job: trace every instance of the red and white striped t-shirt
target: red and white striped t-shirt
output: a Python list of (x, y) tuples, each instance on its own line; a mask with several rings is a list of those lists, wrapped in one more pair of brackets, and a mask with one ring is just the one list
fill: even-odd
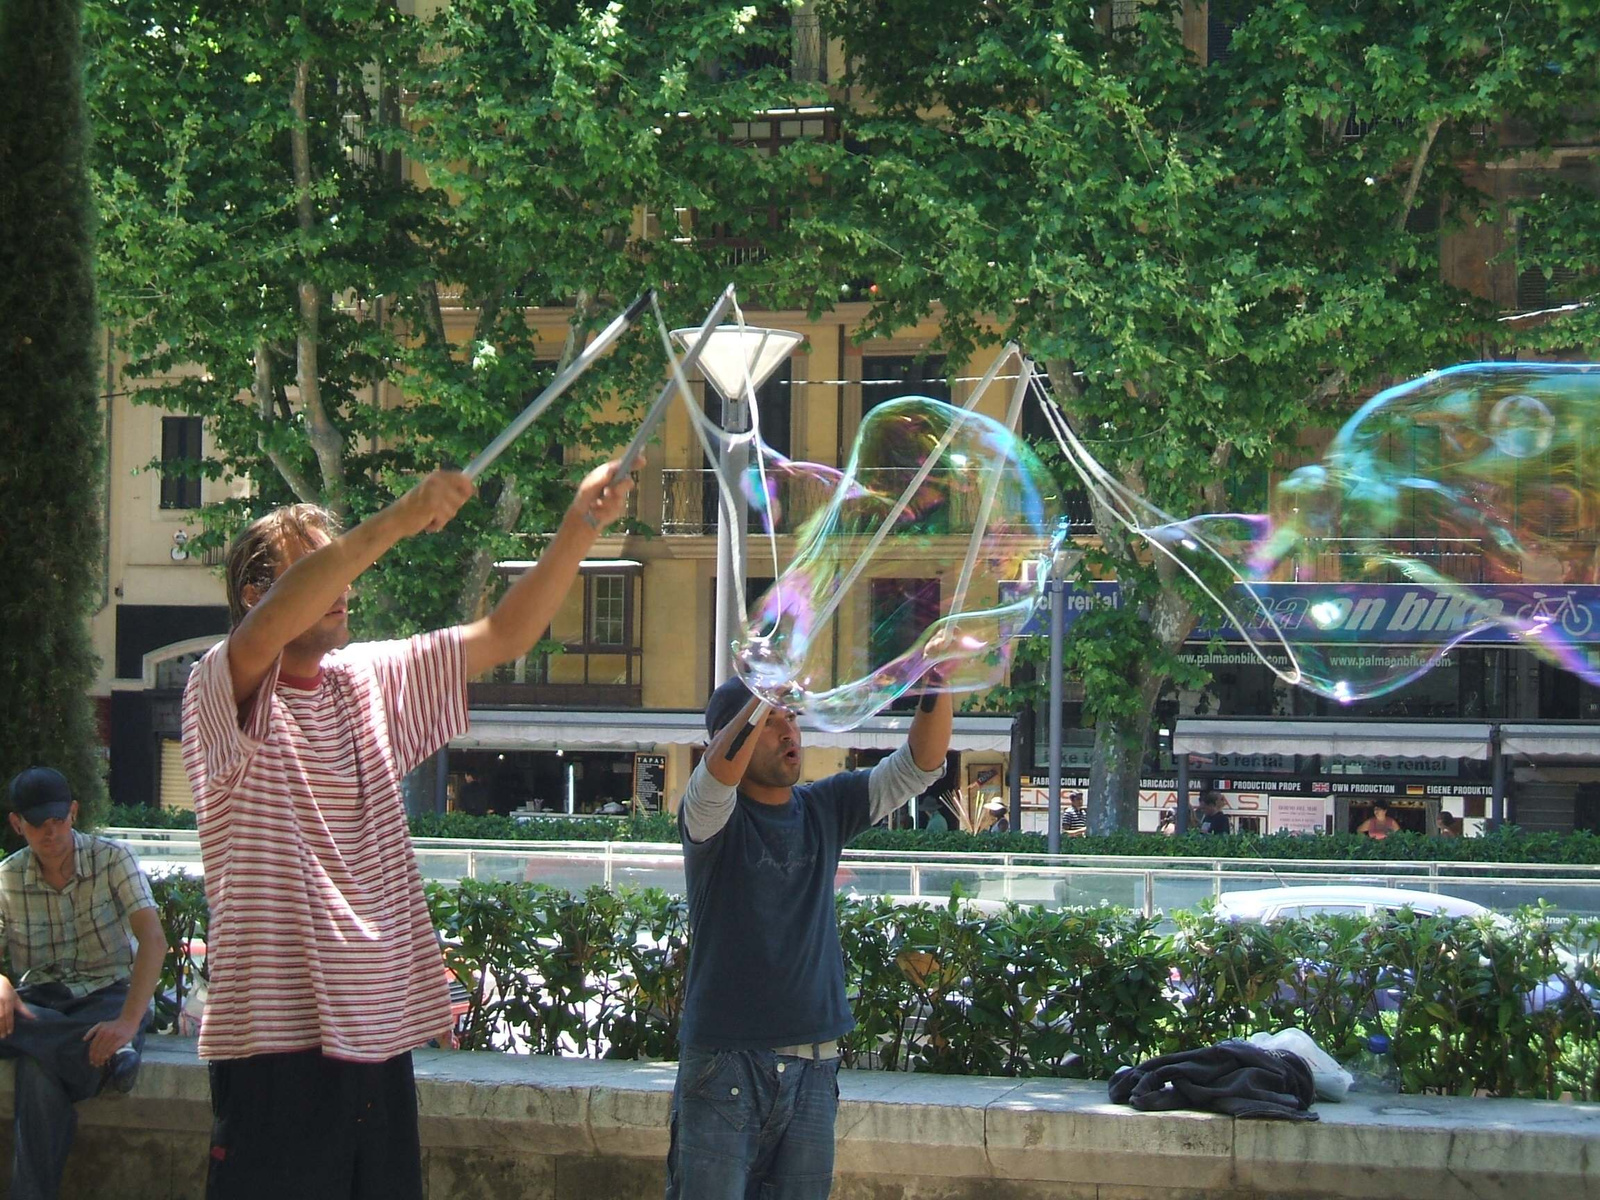
[(202, 1059), (225, 1059), (318, 1047), (331, 1058), (373, 1063), (410, 1050), (449, 1029), (449, 1002), (441, 958), (409, 836), (399, 783), (405, 773), (467, 727), (465, 660), (459, 630), (446, 629), (404, 641), (356, 644), (326, 656), (315, 687), (293, 687), (274, 665), (248, 709), (235, 705), (225, 641), (210, 651), (191, 673), (183, 701), (184, 760), (193, 787), (211, 918), (207, 940), (209, 986), (198, 1047)]

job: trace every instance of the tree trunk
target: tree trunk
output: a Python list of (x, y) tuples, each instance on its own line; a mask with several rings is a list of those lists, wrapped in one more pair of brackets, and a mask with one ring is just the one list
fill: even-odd
[[(296, 336), (296, 379), (308, 436), (322, 476), (324, 504), (343, 520), (349, 517), (343, 458), (345, 447), (343, 435), (330, 418), (321, 394), (319, 361), (322, 296), (318, 283), (305, 277), (297, 285), (300, 320)], [(291, 153), (296, 195), (296, 216), (304, 250), (309, 253), (315, 223), (309, 141), (308, 88), (311, 70), (310, 60), (302, 59), (297, 63), (291, 103), (294, 120), (290, 131)]]
[[(457, 603), (461, 622), (470, 622), (482, 615), (483, 603), (495, 559), (492, 550), (479, 548), (470, 555)], [(494, 513), (494, 528), (503, 532), (509, 532), (515, 528), (524, 507), (522, 496), (517, 489), (518, 480), (515, 475), (507, 475), (501, 482), (501, 490), (496, 502)]]
[(1150, 713), (1146, 713), (1137, 719), (1134, 727), (1126, 728), (1110, 720), (1101, 721), (1096, 728), (1087, 809), (1089, 834), (1103, 835), (1137, 828), (1138, 794), (1150, 723)]
[[(1130, 683), (1136, 695), (1135, 716), (1131, 721), (1102, 720), (1096, 728), (1088, 802), (1089, 831), (1094, 835), (1138, 829), (1139, 784), (1145, 756), (1151, 745), (1150, 732), (1158, 702), (1170, 676), (1147, 661), (1140, 663)], [(1194, 627), (1198, 614), (1173, 585), (1178, 569), (1164, 558), (1158, 558), (1156, 567), (1163, 586), (1155, 605), (1143, 614), (1164, 649), (1177, 655)]]

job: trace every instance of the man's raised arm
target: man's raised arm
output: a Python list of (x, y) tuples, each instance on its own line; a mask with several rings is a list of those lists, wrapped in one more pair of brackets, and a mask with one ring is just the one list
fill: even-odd
[(924, 771), (944, 771), (953, 729), (953, 699), (949, 692), (941, 691), (924, 695), (919, 701), (908, 735), (908, 743), (911, 754), (918, 768)]
[(949, 692), (941, 692), (924, 694), (920, 699), (904, 746), (875, 765), (869, 778), (869, 820), (874, 823), (889, 815), (938, 779), (946, 770), (946, 758), (953, 730), (953, 701)]
[(487, 616), (462, 628), (467, 677), (472, 678), (500, 664), (527, 655), (550, 624), (577, 575), (582, 560), (604, 528), (621, 516), (633, 481), (627, 477), (613, 481), (616, 463), (606, 463), (590, 471), (582, 480), (558, 530), (536, 564), (521, 575)]
[(262, 593), (253, 584), (244, 587), (248, 612), (228, 638), (228, 658), (235, 700), (242, 703), (254, 694), (284, 648), (328, 613), (354, 580), (397, 542), (414, 534), (443, 528), (472, 494), (473, 483), (459, 471), (435, 471), (382, 511), (295, 562)]

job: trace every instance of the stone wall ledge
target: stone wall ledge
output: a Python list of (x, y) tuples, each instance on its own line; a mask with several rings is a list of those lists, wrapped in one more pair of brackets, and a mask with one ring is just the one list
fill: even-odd
[[(1319, 1104), (1320, 1123), (1245, 1121), (1204, 1113), (1145, 1114), (1108, 1103), (1098, 1082), (843, 1072), (835, 1200), (1221, 1200), (1297, 1198), (1600, 1200), (1600, 1104), (1414, 1096), (1356, 1098), (1344, 1104)], [(659, 1198), (675, 1065), (424, 1051), (416, 1059), (429, 1200)], [(64, 1197), (172, 1200), (202, 1197), (209, 1128), (207, 1073), (188, 1039), (152, 1038), (136, 1090), (128, 1097), (101, 1098), (79, 1105), (79, 1132)], [(0, 1111), (9, 1144), (12, 1067), (0, 1062)]]

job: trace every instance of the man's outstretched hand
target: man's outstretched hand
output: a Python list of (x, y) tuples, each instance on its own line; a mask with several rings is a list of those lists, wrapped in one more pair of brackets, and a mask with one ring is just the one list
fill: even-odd
[(404, 537), (440, 530), (452, 519), (474, 492), (474, 483), (461, 471), (437, 470), (428, 475), (411, 490), (391, 505), (391, 511)]
[(133, 1041), (139, 1032), (142, 1023), (139, 1016), (129, 1018), (120, 1017), (116, 1020), (99, 1022), (86, 1032), (83, 1040), (89, 1042), (88, 1053), (90, 1064), (97, 1068), (103, 1067), (117, 1050)]
[(18, 1017), (30, 1020), (34, 1018), (33, 1012), (20, 998), (10, 981), (0, 976), (0, 1038), (9, 1037), (13, 1032), (15, 1021)]
[(580, 517), (596, 535), (623, 515), (633, 482), (630, 476), (615, 477), (617, 462), (607, 462), (590, 470), (579, 484), (568, 513)]

